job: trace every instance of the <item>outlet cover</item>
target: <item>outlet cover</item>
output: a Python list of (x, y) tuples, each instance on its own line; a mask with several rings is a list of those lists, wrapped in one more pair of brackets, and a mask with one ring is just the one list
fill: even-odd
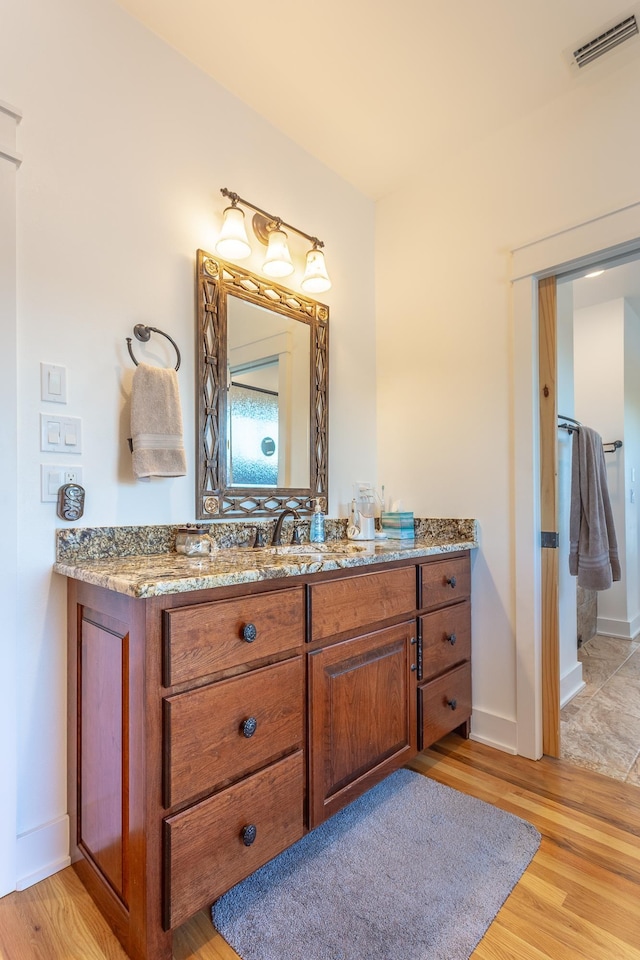
[(67, 483), (76, 483), (82, 486), (83, 478), (83, 471), (81, 466), (75, 467), (67, 464), (63, 465), (41, 464), (41, 502), (57, 502), (59, 488)]

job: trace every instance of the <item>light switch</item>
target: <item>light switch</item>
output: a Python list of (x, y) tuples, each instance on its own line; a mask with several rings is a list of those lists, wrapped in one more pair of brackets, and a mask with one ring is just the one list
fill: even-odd
[(59, 452), (77, 454), (81, 453), (81, 418), (73, 417), (60, 417), (47, 414), (40, 414), (41, 428), (41, 444), (40, 448), (42, 451)]
[(41, 399), (45, 401), (60, 403), (67, 403), (66, 367), (41, 362), (40, 366), (41, 372)]

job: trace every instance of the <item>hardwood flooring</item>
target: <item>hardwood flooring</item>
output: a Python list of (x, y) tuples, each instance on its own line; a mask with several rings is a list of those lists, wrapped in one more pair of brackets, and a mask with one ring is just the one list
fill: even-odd
[[(418, 756), (409, 766), (442, 783), (480, 798), (533, 822), (543, 835), (541, 847), (471, 957), (475, 960), (640, 960), (640, 789), (558, 760), (527, 761), (452, 735)], [(25, 891), (8, 895), (0, 901), (0, 960), (126, 960), (125, 955), (73, 871), (71, 867)], [(237, 956), (214, 931), (205, 910), (183, 925), (174, 935), (174, 960), (237, 960)]]

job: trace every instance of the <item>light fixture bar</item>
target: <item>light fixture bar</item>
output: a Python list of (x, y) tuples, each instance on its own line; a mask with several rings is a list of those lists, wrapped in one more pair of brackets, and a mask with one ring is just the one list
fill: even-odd
[(221, 188), (220, 192), (223, 196), (228, 198), (233, 206), (240, 204), (251, 209), (262, 216), (270, 222), (275, 224), (278, 229), (283, 227), (296, 233), (312, 242), (315, 247), (320, 249), (324, 247), (324, 242), (315, 237), (284, 221), (280, 218), (271, 214), (241, 197), (237, 193), (230, 191), (226, 188)]

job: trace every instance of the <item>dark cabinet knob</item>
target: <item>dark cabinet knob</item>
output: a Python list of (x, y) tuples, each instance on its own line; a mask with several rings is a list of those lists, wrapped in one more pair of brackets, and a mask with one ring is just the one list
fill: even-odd
[(411, 637), (410, 642), (411, 645), (415, 645), (417, 642), (417, 641), (416, 637)]
[(453, 588), (455, 588), (457, 584), (457, 580), (455, 576), (446, 579), (446, 583), (452, 587)]
[(451, 634), (446, 637), (447, 640), (452, 646), (456, 644), (457, 640), (457, 637), (455, 633)]
[(256, 717), (250, 717), (243, 721), (241, 728), (241, 732), (245, 738), (251, 738), (257, 730), (258, 723)]
[(415, 664), (411, 664), (411, 672), (415, 672), (417, 669), (417, 665)]
[(455, 710), (457, 707), (457, 700), (454, 698), (447, 700), (447, 705), (452, 709), (450, 710)]
[(244, 846), (248, 846), (252, 845), (256, 838), (257, 834), (257, 829), (255, 825), (251, 824), (245, 826), (242, 830), (242, 834), (241, 834)]
[(253, 642), (257, 636), (257, 629), (255, 625), (251, 623), (247, 623), (249, 624), (245, 624), (242, 630), (242, 635), (244, 640), (249, 643)]

